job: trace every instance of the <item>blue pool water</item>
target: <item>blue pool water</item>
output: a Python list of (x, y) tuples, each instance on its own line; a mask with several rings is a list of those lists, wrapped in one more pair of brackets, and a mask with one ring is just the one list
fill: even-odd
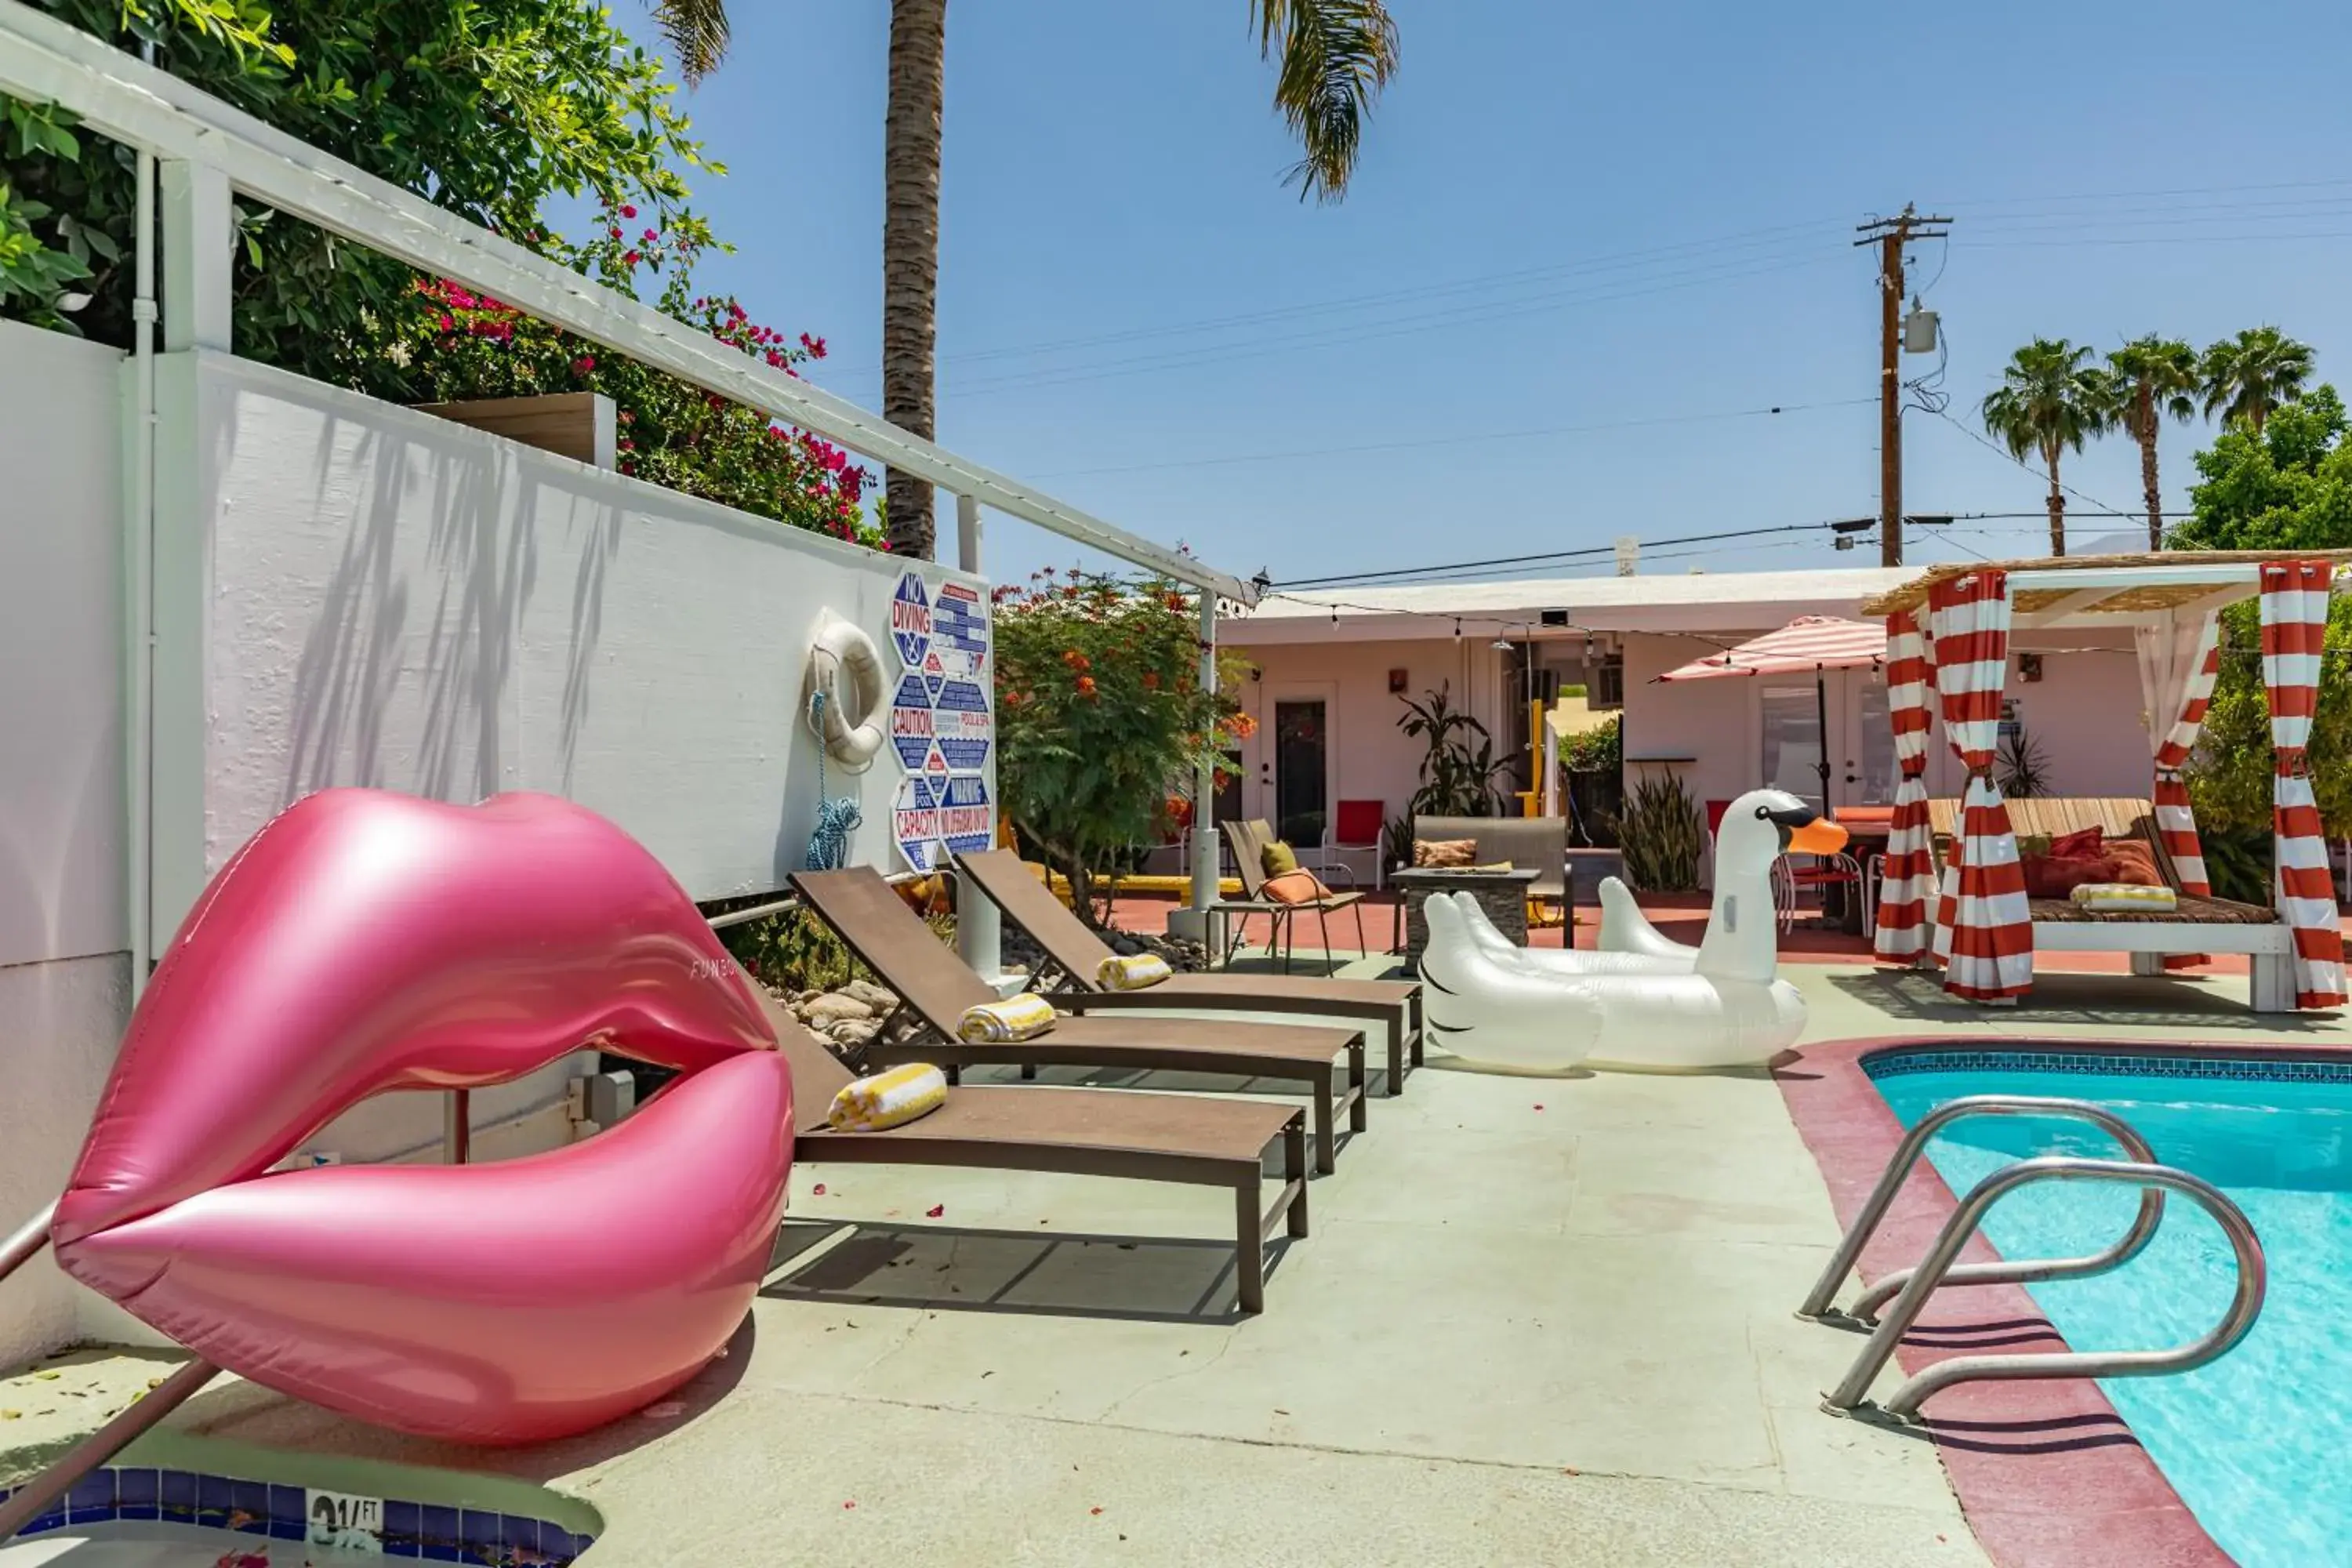
[[(2079, 1098), (2116, 1110), (2146, 1137), (2158, 1160), (2202, 1176), (2222, 1189), (2250, 1217), (2268, 1255), (2270, 1288), (2262, 1317), (2248, 1339), (2217, 1363), (2180, 1376), (2103, 1381), (2104, 1391), (2211, 1537), (2247, 1568), (2295, 1568), (2352, 1561), (2352, 1066), (1971, 1051), (1878, 1057), (1864, 1067), (1906, 1126), (1947, 1100), (1984, 1092)], [(2233, 1255), (2219, 1226), (2190, 1201), (2174, 1196), (2155, 1241), (2133, 1262), (2105, 1276), (2029, 1286), (2042, 1309), (2076, 1350), (2162, 1347), (2201, 1335), (2225, 1310), (2233, 1287)], [(2095, 1252), (2122, 1234), (2138, 1200), (2132, 1190), (2047, 1184), (2016, 1192), (1990, 1212), (1985, 1233), (2007, 1258), (2072, 1256)], [(1928, 1160), (1957, 1193), (2009, 1162), (2040, 1153), (2116, 1154), (2105, 1136), (2083, 1123), (1988, 1117), (1961, 1122), (1929, 1143)]]

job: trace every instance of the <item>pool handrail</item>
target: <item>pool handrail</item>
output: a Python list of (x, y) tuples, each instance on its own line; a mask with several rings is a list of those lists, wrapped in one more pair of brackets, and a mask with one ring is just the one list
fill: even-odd
[[(1979, 1095), (1958, 1098), (1933, 1108), (1906, 1133), (1872, 1192), (1797, 1312), (1800, 1318), (1821, 1320), (1832, 1314), (1832, 1301), (1934, 1135), (1954, 1122), (1979, 1116), (2039, 1116), (2087, 1122), (2109, 1133), (2135, 1163), (2153, 1165), (2156, 1158), (2146, 1140), (2119, 1115), (2093, 1102), (2077, 1099), (2007, 1095)], [(2132, 1226), (2115, 1246), (2098, 1254), (2077, 1258), (2021, 1260), (1958, 1266), (1950, 1268), (1943, 1283), (1969, 1285), (2081, 1278), (2107, 1271), (2134, 1258), (2152, 1238), (2161, 1220), (2165, 1199), (2161, 1188), (2146, 1189)], [(1843, 1317), (1864, 1324), (1874, 1321), (1876, 1310), (1903, 1289), (1916, 1270), (1905, 1269), (1893, 1272), (1862, 1294)]]
[(2168, 1190), (2188, 1196), (2212, 1215), (2232, 1245), (2238, 1283), (2229, 1308), (2208, 1333), (2188, 1343), (2162, 1350), (1957, 1356), (1933, 1364), (1905, 1381), (1877, 1407), (1884, 1415), (1898, 1421), (1915, 1421), (1925, 1399), (1950, 1385), (1968, 1381), (2146, 1376), (2188, 1372), (2209, 1363), (2236, 1346), (2255, 1325), (2266, 1294), (2266, 1260), (2258, 1237), (2244, 1213), (2221, 1190), (2188, 1172), (2158, 1163), (2045, 1155), (2003, 1167), (1982, 1179), (1961, 1201), (1841, 1383), (1825, 1396), (1824, 1409), (1845, 1414), (1867, 1403), (1867, 1392), (1994, 1203), (2020, 1187), (2043, 1181), (2101, 1182)]

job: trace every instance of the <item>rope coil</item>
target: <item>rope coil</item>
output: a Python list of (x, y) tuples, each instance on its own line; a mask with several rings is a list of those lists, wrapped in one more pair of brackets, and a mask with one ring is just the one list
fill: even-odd
[(827, 699), (827, 690), (821, 685), (810, 699), (809, 723), (818, 741), (819, 779), (819, 802), (817, 823), (807, 847), (804, 869), (828, 870), (844, 868), (847, 864), (851, 837), (862, 823), (862, 812), (856, 795), (827, 798), (824, 712)]

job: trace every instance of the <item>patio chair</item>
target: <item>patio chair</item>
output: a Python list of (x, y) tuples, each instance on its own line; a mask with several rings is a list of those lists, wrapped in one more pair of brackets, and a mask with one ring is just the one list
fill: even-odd
[[(954, 1075), (964, 1066), (1017, 1066), (1029, 1077), (1039, 1064), (1144, 1071), (1188, 1071), (1286, 1080), (1307, 1086), (1314, 1117), (1317, 1172), (1328, 1175), (1335, 1166), (1338, 1114), (1347, 1113), (1351, 1132), (1365, 1131), (1367, 1070), (1363, 1031), (1342, 1028), (1235, 1023), (1193, 1018), (1061, 1017), (1045, 1033), (1021, 1041), (973, 1043), (957, 1038), (958, 1025), (968, 1008), (997, 999), (997, 992), (945, 946), (872, 867), (795, 874), (792, 881), (804, 902), (901, 1001), (862, 1052), (873, 1068), (915, 1061), (937, 1064)], [(1335, 1056), (1346, 1057), (1346, 1088), (1335, 1090)]]
[(1105, 991), (1096, 982), (1099, 967), (1112, 951), (1059, 900), (1017, 855), (1003, 850), (958, 856), (958, 873), (1038, 944), (1061, 979), (1049, 999), (1075, 1013), (1125, 1007), (1337, 1016), (1379, 1022), (1387, 1029), (1387, 1094), (1401, 1094), (1409, 1048), (1414, 1067), (1423, 1061), (1420, 983), (1241, 973), (1178, 973), (1140, 991)]
[[(1324, 898), (1300, 902), (1285, 902), (1265, 894), (1265, 850), (1276, 840), (1269, 825), (1261, 819), (1229, 820), (1220, 824), (1244, 889), (1242, 900), (1219, 901), (1212, 910), (1225, 916), (1231, 934), (1221, 963), (1228, 966), (1237, 947), (1247, 914), (1267, 914), (1272, 923), (1269, 949), (1281, 954), (1284, 973), (1289, 973), (1297, 918), (1304, 912), (1315, 912), (1320, 924), (1327, 960), (1330, 952), (1328, 914), (1354, 906), (1359, 933), (1359, 952), (1367, 951), (1362, 926), (1361, 892), (1353, 890), (1328, 892)], [(1286, 932), (1292, 940), (1286, 948), (1282, 941)]]
[(1370, 878), (1376, 890), (1383, 885), (1383, 841), (1386, 803), (1374, 800), (1340, 800), (1337, 805), (1334, 826), (1325, 834), (1320, 844), (1297, 850), (1300, 863), (1328, 879), (1332, 871), (1345, 872), (1350, 889), (1364, 881), (1344, 857), (1356, 854), (1370, 854), (1371, 868)]
[[(940, 1109), (914, 1121), (882, 1131), (843, 1132), (826, 1125), (830, 1102), (853, 1076), (847, 1066), (752, 981), (793, 1071), (796, 1159), (825, 1163), (898, 1164), (1086, 1175), (1230, 1188), (1234, 1198), (1237, 1298), (1243, 1314), (1264, 1310), (1265, 1243), (1281, 1224), (1294, 1238), (1308, 1235), (1304, 1121), (1295, 1106), (1201, 1097), (1034, 1087), (958, 1087)], [(1264, 1156), (1278, 1142), (1282, 1146), (1282, 1190), (1271, 1206), (1260, 1211)]]

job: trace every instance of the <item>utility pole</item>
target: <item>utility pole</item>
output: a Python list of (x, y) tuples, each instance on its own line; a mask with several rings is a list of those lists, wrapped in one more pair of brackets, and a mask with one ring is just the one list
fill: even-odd
[(1902, 306), (1905, 285), (1904, 246), (1914, 238), (1945, 237), (1949, 217), (1918, 216), (1910, 203), (1892, 219), (1874, 219), (1858, 226), (1856, 246), (1881, 246), (1882, 338), (1881, 523), (1882, 565), (1899, 566), (1903, 563), (1901, 413), (1902, 385), (1899, 364), (1903, 331)]

